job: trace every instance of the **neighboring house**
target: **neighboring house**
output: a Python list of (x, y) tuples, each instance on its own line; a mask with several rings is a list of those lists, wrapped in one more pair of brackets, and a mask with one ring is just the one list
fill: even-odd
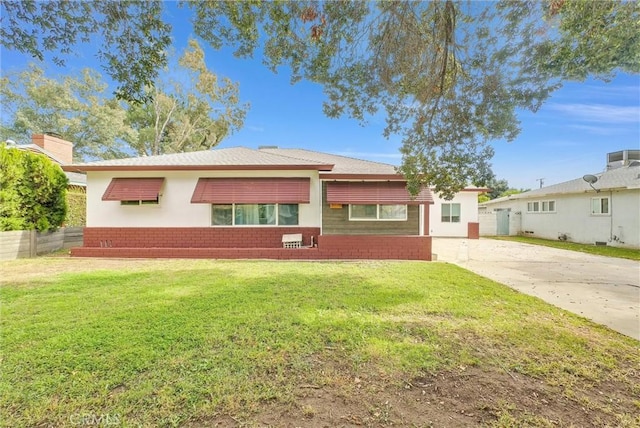
[[(65, 140), (56, 135), (44, 134), (33, 134), (31, 144), (17, 144), (13, 143), (11, 146), (23, 150), (29, 151), (47, 156), (53, 162), (58, 164), (62, 167), (72, 164), (73, 160), (73, 143)], [(86, 189), (86, 174), (70, 171), (64, 171), (69, 181), (67, 189), (67, 202), (68, 208), (67, 217), (65, 220), (65, 226), (70, 227), (80, 227), (85, 225)]]
[[(73, 164), (73, 143), (53, 135), (45, 134), (34, 134), (32, 137), (32, 143), (28, 144), (17, 144), (11, 146), (23, 150), (29, 151), (47, 156), (50, 160), (62, 166)], [(69, 180), (69, 190), (80, 192), (84, 192), (86, 187), (86, 175), (81, 173), (65, 171), (65, 174)]]
[(514, 235), (519, 234), (549, 239), (557, 239), (583, 243), (640, 248), (640, 150), (625, 150), (607, 154), (607, 168), (604, 172), (526, 192), (497, 199), (479, 204), (480, 235)]
[[(406, 182), (391, 165), (306, 150), (265, 147), (257, 150), (238, 147), (232, 148), (95, 162), (64, 166), (65, 171), (87, 173), (87, 226), (84, 232), (84, 247), (72, 249), (73, 256), (319, 259), (431, 259), (431, 231), (443, 223), (456, 223), (455, 233), (477, 229), (477, 204), (469, 207), (450, 205), (467, 203), (466, 194), (447, 206), (447, 220), (438, 212), (437, 223), (430, 212), (434, 200), (430, 190), (426, 188), (414, 199), (406, 191)], [(467, 225), (472, 219), (476, 227)]]

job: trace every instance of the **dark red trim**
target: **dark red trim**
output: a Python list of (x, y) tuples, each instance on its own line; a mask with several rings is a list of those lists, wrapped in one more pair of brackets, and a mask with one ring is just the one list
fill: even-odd
[(310, 203), (310, 177), (266, 178), (199, 178), (190, 203), (204, 203), (217, 204), (240, 203)]
[(401, 181), (377, 181), (355, 182), (336, 181), (327, 183), (327, 188), (326, 199), (328, 203), (347, 204), (414, 204), (433, 203), (433, 199), (430, 190), (425, 188), (413, 199), (406, 188), (406, 183)]
[(113, 178), (102, 197), (102, 201), (157, 201), (159, 197), (160, 191), (165, 179), (163, 178)]
[(468, 236), (466, 236), (470, 239), (479, 239), (479, 223), (475, 222), (472, 222), (468, 223)]
[(429, 204), (424, 204), (424, 221), (423, 225), (424, 229), (424, 234), (425, 236), (430, 235), (430, 228), (429, 230), (430, 224), (430, 208)]
[(461, 189), (460, 192), (475, 192), (482, 193), (487, 192), (491, 189), (485, 188), (463, 188), (465, 189)]
[(319, 176), (321, 180), (327, 180), (325, 181), (334, 180), (396, 180), (405, 181), (405, 179), (402, 175), (398, 174), (350, 174), (346, 173), (340, 174), (324, 173), (320, 173)]

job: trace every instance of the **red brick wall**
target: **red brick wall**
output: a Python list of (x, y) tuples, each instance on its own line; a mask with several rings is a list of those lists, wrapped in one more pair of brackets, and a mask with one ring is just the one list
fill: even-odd
[(322, 253), (322, 258), (329, 259), (389, 259), (412, 260), (431, 260), (431, 236), (399, 236), (389, 235), (379, 236), (365, 235), (323, 235), (318, 237), (318, 246)]
[[(87, 257), (171, 258), (200, 258), (239, 259), (248, 258), (317, 260), (320, 259), (366, 259), (431, 260), (431, 236), (363, 235), (327, 235), (319, 236), (319, 228), (292, 228), (85, 228), (84, 239), (84, 247), (71, 249), (72, 256)], [(313, 235), (318, 248), (282, 249), (281, 236), (285, 233), (303, 233), (304, 245), (308, 245)]]
[(78, 257), (102, 257), (133, 258), (195, 258), (218, 259), (271, 259), (294, 260), (314, 260), (321, 259), (318, 248), (287, 249), (279, 248), (106, 248), (84, 247), (71, 248), (71, 256)]
[(303, 233), (303, 245), (310, 245), (312, 235), (316, 240), (320, 233), (320, 229), (311, 227), (282, 227), (216, 228), (212, 227), (194, 228), (137, 228), (133, 227), (121, 228), (110, 228), (86, 227), (84, 231), (84, 247), (146, 248), (282, 248), (282, 234)]
[(468, 238), (471, 239), (479, 239), (479, 223), (470, 223), (472, 222), (468, 223)]

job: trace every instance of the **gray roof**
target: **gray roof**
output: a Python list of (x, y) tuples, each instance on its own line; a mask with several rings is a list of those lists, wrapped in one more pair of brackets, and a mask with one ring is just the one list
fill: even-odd
[[(60, 159), (50, 152), (39, 146), (35, 144), (19, 144), (21, 145), (12, 146), (19, 149), (24, 150), (30, 151), (42, 154), (46, 156), (56, 163), (62, 166), (65, 165)], [(79, 186), (86, 187), (86, 174), (74, 172), (65, 171), (65, 174), (69, 181), (69, 184)]]
[(70, 172), (65, 172), (65, 174), (69, 180), (69, 184), (79, 186), (86, 187), (86, 181), (87, 183), (86, 174), (82, 173)]
[(25, 150), (43, 154), (49, 158), (54, 162), (60, 165), (65, 164), (59, 158), (47, 150), (35, 144), (28, 143), (30, 144), (20, 144), (13, 147), (23, 150)]
[(326, 172), (326, 174), (366, 174), (385, 175), (398, 174), (395, 166), (388, 164), (364, 160), (343, 156), (320, 152), (303, 149), (262, 148), (260, 151), (309, 161), (313, 161), (335, 165), (331, 172)]
[(299, 165), (320, 166), (325, 164), (318, 161), (298, 159), (243, 147), (229, 148), (180, 153), (117, 159), (75, 164), (74, 167), (81, 169), (85, 166), (94, 167), (104, 166), (109, 167), (113, 166), (134, 167), (171, 166), (180, 166), (184, 167), (193, 166), (276, 166)]
[[(621, 167), (594, 174), (599, 179), (592, 185), (598, 190), (604, 191), (613, 190), (640, 189), (640, 165), (635, 164)], [(538, 198), (551, 195), (574, 194), (593, 192), (593, 188), (581, 177), (576, 179), (537, 189), (522, 193), (496, 199), (480, 204), (484, 206), (509, 200)]]
[(262, 166), (277, 167), (287, 167), (306, 166), (316, 168), (326, 174), (334, 175), (339, 174), (364, 175), (398, 175), (394, 165), (364, 160), (303, 149), (284, 149), (269, 147), (258, 149), (253, 149), (242, 147), (230, 148), (142, 157), (107, 160), (76, 164), (64, 169), (68, 170), (81, 171), (104, 167), (109, 168), (143, 168), (148, 169), (154, 167), (180, 167), (186, 169), (190, 167), (203, 167), (207, 166), (216, 167), (254, 167), (258, 168)]

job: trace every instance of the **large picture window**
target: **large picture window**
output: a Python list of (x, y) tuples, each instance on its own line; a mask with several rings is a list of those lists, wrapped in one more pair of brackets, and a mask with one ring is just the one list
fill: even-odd
[(461, 208), (460, 203), (443, 203), (441, 206), (441, 221), (449, 223), (459, 223), (461, 219), (460, 216)]
[(591, 215), (609, 215), (609, 197), (597, 197), (591, 199)]
[(356, 221), (377, 221), (381, 220), (386, 221), (403, 221), (407, 220), (407, 205), (387, 204), (349, 204), (349, 220)]
[(212, 225), (217, 226), (243, 226), (266, 225), (276, 226), (281, 225), (298, 225), (299, 221), (298, 208), (298, 204), (214, 204), (212, 207)]

